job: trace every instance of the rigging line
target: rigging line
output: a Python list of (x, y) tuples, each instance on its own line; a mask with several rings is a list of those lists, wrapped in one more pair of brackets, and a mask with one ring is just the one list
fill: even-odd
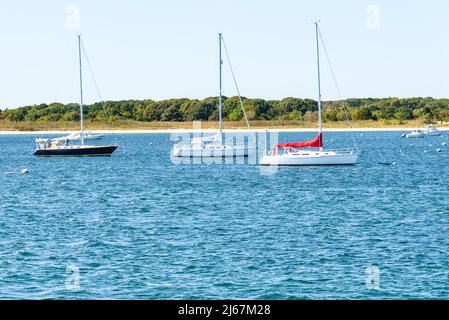
[(222, 36), (223, 43), (223, 47), (224, 47), (227, 59), (230, 69), (237, 92), (240, 104), (242, 108), (245, 120), (251, 135), (253, 142), (256, 143), (256, 140), (254, 134), (251, 129), (251, 127), (249, 121), (247, 117), (246, 111), (244, 107), (239, 88), (236, 79), (231, 62), (228, 52), (226, 44), (224, 39)]
[(84, 46), (83, 42), (81, 39), (81, 43), (82, 49), (83, 51), (89, 68), (93, 81), (96, 88), (96, 90), (101, 102), (105, 102), (104, 101), (100, 93), (98, 85), (89, 60), (88, 57), (87, 53)]
[[(346, 103), (343, 98), (341, 92), (340, 87), (336, 78), (335, 72), (329, 56), (329, 55), (320, 29), (318, 25), (318, 29), (319, 35), (322, 45), (331, 73), (334, 83), (342, 105), (345, 116), (345, 119), (350, 129), (352, 129), (352, 125), (349, 119), (349, 116), (347, 110), (348, 109)], [(353, 140), (357, 148), (358, 148), (358, 143), (356, 139), (355, 140), (354, 135), (352, 135)]]
[(81, 41), (81, 46), (85, 56), (87, 64), (95, 86), (97, 93), (102, 105), (102, 109), (104, 113), (104, 115), (108, 118), (109, 126), (111, 126), (110, 119), (110, 115), (105, 108), (105, 102), (100, 92), (98, 84), (96, 80), (96, 78), (92, 68), (86, 51), (84, 45), (82, 38)]

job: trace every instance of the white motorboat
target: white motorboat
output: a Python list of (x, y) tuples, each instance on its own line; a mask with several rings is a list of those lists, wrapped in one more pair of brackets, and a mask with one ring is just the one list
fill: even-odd
[(434, 126), (435, 125), (430, 124), (428, 125), (427, 125), (424, 131), (424, 134), (428, 136), (441, 136), (442, 134), (443, 133)]
[(309, 141), (278, 144), (274, 147), (272, 154), (263, 156), (260, 161), (260, 165), (265, 166), (313, 166), (336, 165), (353, 165), (357, 163), (360, 153), (359, 149), (343, 150), (338, 150), (328, 151), (323, 149), (323, 134), (322, 111), (321, 91), (320, 68), (320, 51), (319, 40), (320, 34), (318, 22), (315, 22), (317, 54), (318, 78), (318, 107), (319, 129), (319, 133), (313, 140)]
[(411, 133), (405, 134), (405, 138), (409, 138), (407, 139), (414, 138), (424, 138), (426, 135), (423, 130), (420, 130), (416, 129), (418, 130), (413, 130)]
[[(190, 140), (188, 144), (179, 143), (174, 145), (173, 150), (173, 156), (178, 157), (203, 157), (207, 158), (212, 157), (247, 157), (251, 150), (256, 150), (256, 145), (238, 145), (223, 143), (223, 114), (222, 107), (223, 103), (222, 94), (222, 68), (223, 64), (222, 55), (222, 41), (224, 42), (222, 34), (219, 32), (219, 116), (219, 132), (213, 136), (197, 137)], [(251, 129), (246, 113), (230, 61), (226, 46), (224, 45), (225, 50), (236, 89), (239, 97), (239, 101), (243, 111), (243, 114), (249, 130)], [(255, 141), (255, 138), (251, 135), (252, 140)]]

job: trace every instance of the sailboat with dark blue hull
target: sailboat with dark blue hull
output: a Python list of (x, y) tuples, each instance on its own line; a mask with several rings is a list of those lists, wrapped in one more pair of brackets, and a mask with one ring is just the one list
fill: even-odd
[(83, 102), (83, 87), (82, 64), (82, 59), (81, 48), (82, 44), (80, 35), (78, 35), (79, 70), (80, 82), (80, 135), (81, 145), (70, 145), (70, 139), (66, 137), (65, 138), (45, 139), (36, 139), (36, 145), (35, 156), (54, 157), (84, 156), (111, 156), (112, 154), (118, 147), (117, 145), (108, 145), (104, 146), (88, 145), (84, 145), (84, 125)]
[(74, 145), (65, 145), (55, 144), (54, 140), (49, 139), (51, 145), (42, 147), (42, 144), (38, 144), (34, 154), (36, 156), (57, 157), (80, 156), (111, 156), (113, 152), (117, 149), (118, 145), (102, 146)]

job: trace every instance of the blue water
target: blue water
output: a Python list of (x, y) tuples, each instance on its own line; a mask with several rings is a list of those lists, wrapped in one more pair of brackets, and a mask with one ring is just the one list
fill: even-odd
[[(400, 139), (400, 133), (356, 133), (364, 155), (355, 167), (282, 168), (274, 175), (262, 175), (257, 165), (173, 165), (168, 154), (172, 144), (168, 134), (132, 135), (117, 135), (106, 138), (106, 142), (117, 141), (121, 146), (111, 158), (33, 158), (33, 136), (0, 136), (0, 298), (69, 299), (221, 299), (424, 299), (449, 297), (449, 148), (440, 145), (449, 140), (447, 136), (413, 140)], [(330, 146), (353, 146), (350, 133), (332, 133), (325, 136)], [(378, 287), (366, 286), (367, 267), (379, 267)], [(285, 133), (280, 136), (282, 141), (310, 138), (311, 134)], [(76, 287), (66, 286), (73, 274), (71, 265), (79, 269), (79, 281)], [(4, 173), (19, 170), (24, 165), (31, 173), (10, 175)], [(388, 166), (378, 162), (397, 163)]]

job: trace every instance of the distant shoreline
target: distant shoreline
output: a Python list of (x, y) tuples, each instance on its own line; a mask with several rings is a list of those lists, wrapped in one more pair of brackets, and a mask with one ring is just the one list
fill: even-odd
[[(145, 130), (133, 129), (126, 130), (114, 129), (108, 130), (89, 130), (87, 132), (107, 134), (153, 134), (176, 133), (196, 133), (200, 132), (209, 133), (217, 132), (217, 129), (204, 129), (200, 130), (188, 129), (149, 129)], [(348, 129), (333, 128), (329, 129), (324, 129), (324, 132), (405, 132), (413, 130), (417, 128), (352, 128)], [(73, 130), (48, 130), (44, 131), (0, 131), (0, 135), (32, 135), (36, 136), (45, 135), (50, 135), (67, 134), (73, 132)], [(275, 129), (271, 128), (263, 129), (259, 128), (257, 129), (253, 129), (252, 132), (266, 132), (264, 131), (273, 132), (316, 132), (318, 128), (283, 128)], [(246, 132), (246, 129), (224, 129), (224, 133)], [(440, 127), (439, 131), (449, 131), (449, 127)]]
[[(123, 134), (142, 133), (140, 134), (183, 132), (216, 132), (219, 124), (215, 121), (203, 121), (181, 122), (157, 121), (148, 122), (128, 121), (120, 121), (122, 120), (109, 123), (86, 121), (84, 127), (86, 131), (98, 133), (116, 134)], [(0, 120), (0, 134), (26, 134), (31, 135), (54, 134), (65, 134), (79, 131), (79, 122), (56, 121), (52, 122), (28, 121), (16, 121)], [(410, 120), (402, 122), (398, 120), (380, 121), (351, 121), (349, 124), (345, 121), (328, 122), (324, 123), (324, 129), (328, 132), (373, 131), (408, 131), (419, 128), (424, 129), (426, 123), (421, 120)], [(285, 132), (313, 132), (317, 131), (318, 125), (316, 121), (297, 121), (287, 120), (283, 121), (279, 120), (274, 121), (270, 120), (254, 120), (250, 122), (253, 131), (262, 132), (266, 130), (270, 131)], [(242, 132), (247, 131), (247, 126), (245, 122), (239, 121), (223, 121), (223, 127), (226, 132)], [(449, 123), (436, 123), (435, 125), (442, 130), (449, 130)]]

